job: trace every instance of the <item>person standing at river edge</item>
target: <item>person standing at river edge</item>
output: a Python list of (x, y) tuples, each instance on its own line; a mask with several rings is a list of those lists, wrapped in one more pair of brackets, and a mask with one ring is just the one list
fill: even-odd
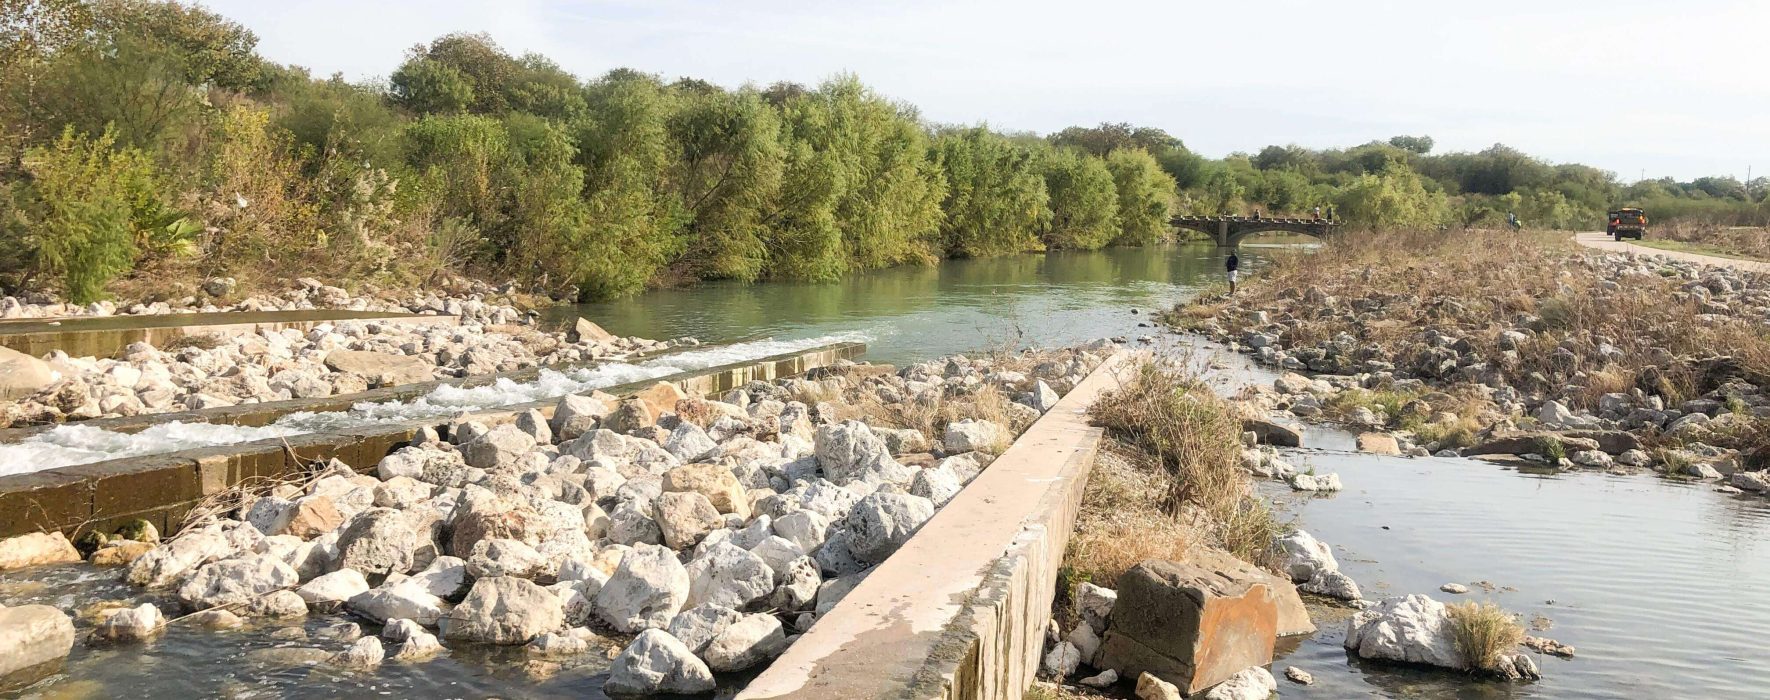
[(1235, 294), (1238, 279), (1239, 259), (1236, 253), (1232, 249), (1226, 261), (1226, 273), (1229, 285), (1231, 295)]

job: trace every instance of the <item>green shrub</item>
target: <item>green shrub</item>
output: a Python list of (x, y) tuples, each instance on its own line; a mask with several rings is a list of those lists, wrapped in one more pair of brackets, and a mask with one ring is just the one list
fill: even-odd
[(87, 303), (103, 297), (106, 283), (134, 269), (141, 242), (167, 253), (182, 249), (192, 231), (189, 224), (158, 200), (159, 186), (154, 168), (143, 151), (132, 148), (115, 149), (116, 132), (108, 130), (95, 139), (78, 134), (70, 126), (53, 145), (28, 150), (22, 164), (30, 179), (12, 190), (13, 230), (7, 237), (16, 240), (26, 252), (30, 272), (56, 281), (74, 303)]

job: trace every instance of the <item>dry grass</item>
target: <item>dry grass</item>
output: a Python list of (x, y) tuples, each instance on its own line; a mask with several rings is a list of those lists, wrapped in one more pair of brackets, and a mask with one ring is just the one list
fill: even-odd
[(1114, 437), (1148, 457), (1141, 462), (1161, 477), (1152, 482), (1160, 495), (1155, 507), (1172, 519), (1189, 523), (1209, 541), (1246, 559), (1257, 560), (1277, 528), (1269, 512), (1251, 496), (1251, 483), (1239, 465), (1241, 422), (1235, 409), (1177, 363), (1151, 360), (1127, 369), (1119, 389), (1103, 394), (1089, 410), (1095, 423), (1107, 428)]
[[(948, 423), (966, 419), (987, 420), (1011, 428), (1010, 432), (1017, 434), (1028, 426), (1025, 420), (1014, 420), (1008, 408), (1012, 401), (1001, 389), (993, 385), (985, 385), (966, 394), (926, 399), (921, 398), (890, 404), (881, 403), (869, 394), (851, 404), (858, 417), (871, 424), (918, 430), (936, 440), (943, 435)], [(997, 455), (1012, 442), (1012, 436), (1005, 436), (1000, 445), (994, 446)]]
[(1486, 602), (1467, 601), (1447, 605), (1454, 641), (1465, 664), (1472, 670), (1492, 670), (1501, 655), (1513, 651), (1524, 639), (1524, 629), (1515, 616), (1495, 604)]
[(1647, 244), (1669, 241), (1684, 245), (1674, 248), (1699, 253), (1759, 260), (1770, 260), (1770, 229), (1758, 227), (1721, 226), (1713, 224), (1690, 222), (1676, 222), (1667, 224), (1656, 225), (1649, 229)]

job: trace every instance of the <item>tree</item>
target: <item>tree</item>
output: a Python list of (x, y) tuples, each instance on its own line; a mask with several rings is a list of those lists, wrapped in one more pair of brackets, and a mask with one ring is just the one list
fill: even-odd
[(1115, 150), (1124, 149), (1141, 149), (1151, 153), (1161, 153), (1171, 150), (1184, 148), (1181, 141), (1160, 129), (1149, 127), (1134, 127), (1127, 123), (1103, 123), (1096, 127), (1070, 127), (1056, 133), (1050, 138), (1054, 145), (1079, 148), (1095, 155), (1103, 157)]
[(1043, 178), (1034, 170), (1033, 153), (982, 127), (943, 134), (935, 143), (935, 151), (944, 171), (947, 190), (942, 206), (946, 218), (941, 228), (945, 252), (953, 256), (982, 257), (1038, 249), (1038, 232), (1049, 223), (1048, 196)]
[(1447, 204), (1442, 192), (1429, 191), (1415, 172), (1400, 163), (1393, 163), (1381, 173), (1361, 175), (1337, 195), (1335, 202), (1337, 216), (1349, 222), (1373, 229), (1434, 226), (1447, 218)]
[(589, 232), (571, 277), (587, 298), (607, 298), (639, 292), (682, 250), (685, 242), (680, 236), (687, 219), (680, 200), (663, 187), (671, 162), (672, 149), (667, 128), (669, 107), (664, 89), (655, 79), (626, 72), (609, 74), (590, 87), (587, 117), (574, 127), (580, 163), (587, 175), (585, 186)]
[(1114, 243), (1122, 245), (1146, 245), (1159, 240), (1168, 229), (1175, 195), (1175, 181), (1162, 170), (1153, 157), (1141, 149), (1118, 149), (1106, 156), (1106, 166), (1113, 175), (1118, 195), (1118, 211), (1122, 230)]
[(243, 26), (194, 4), (189, 5), (168, 1), (136, 0), (99, 0), (93, 4), (94, 34), (101, 41), (137, 41), (145, 43), (159, 56), (174, 58), (188, 83), (239, 91), (261, 87), (267, 65), (254, 53), (258, 37)]
[(675, 187), (689, 219), (688, 252), (681, 258), (688, 272), (696, 278), (730, 278), (752, 281), (763, 275), (769, 260), (770, 229), (763, 220), (769, 203), (778, 197), (787, 165), (787, 151), (781, 140), (779, 118), (754, 90), (733, 93), (678, 83), (671, 91), (689, 90), (677, 98), (682, 106), (669, 117), (668, 126), (676, 151), (668, 180)]
[(1046, 246), (1057, 249), (1093, 250), (1108, 244), (1120, 231), (1117, 190), (1113, 175), (1102, 158), (1068, 149), (1055, 149), (1045, 154), (1041, 161), (1051, 216), (1040, 236)]
[(1415, 154), (1422, 155), (1428, 154), (1434, 148), (1434, 140), (1429, 136), (1423, 135), (1419, 136), (1397, 135), (1388, 140), (1389, 145)]
[(466, 110), (476, 101), (473, 83), (458, 69), (438, 61), (416, 56), (403, 63), (390, 78), (391, 96), (396, 103), (421, 115), (458, 113)]

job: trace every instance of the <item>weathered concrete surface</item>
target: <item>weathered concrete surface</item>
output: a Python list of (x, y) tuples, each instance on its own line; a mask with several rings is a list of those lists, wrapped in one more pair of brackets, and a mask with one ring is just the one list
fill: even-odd
[(1130, 676), (1148, 672), (1192, 694), (1222, 682), (1243, 669), (1271, 663), (1278, 629), (1278, 613), (1274, 590), (1267, 585), (1268, 574), (1225, 553), (1205, 550), (1194, 553), (1185, 564), (1156, 560), (1144, 562), (1120, 576), (1118, 594), (1101, 651), (1101, 665)]
[(1032, 426), (963, 491), (821, 619), (783, 655), (736, 696), (740, 699), (787, 698), (818, 700), (858, 698), (1020, 698), (1036, 675), (1055, 590), (1056, 578), (1102, 431), (1089, 425), (1085, 409), (1103, 391), (1117, 386), (1115, 370), (1126, 356), (1111, 357)]
[[(94, 528), (108, 530), (134, 519), (145, 519), (166, 535), (176, 532), (185, 515), (201, 498), (249, 481), (281, 478), (305, 472), (310, 463), (336, 458), (364, 472), (372, 470), (384, 456), (404, 446), (424, 427), (446, 428), (447, 419), (382, 423), (349, 429), (87, 464), (0, 477), (0, 538), (32, 532)], [(779, 355), (604, 388), (603, 392), (624, 396), (654, 388), (661, 381), (671, 382), (688, 396), (702, 396), (728, 390), (752, 380), (768, 380), (802, 374), (811, 369), (862, 356), (865, 344), (843, 343), (801, 352)], [(550, 419), (559, 402), (558, 397), (471, 414), (469, 418), (491, 425), (510, 421), (532, 409)]]

